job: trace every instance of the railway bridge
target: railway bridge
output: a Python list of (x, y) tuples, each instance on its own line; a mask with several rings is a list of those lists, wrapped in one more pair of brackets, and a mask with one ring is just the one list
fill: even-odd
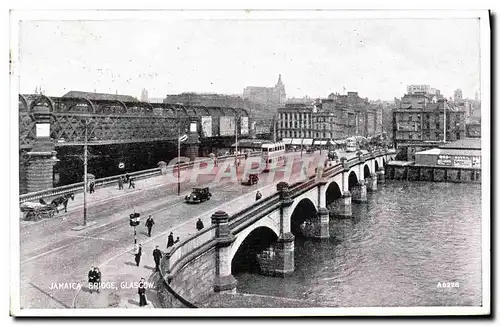
[(234, 293), (238, 284), (232, 273), (242, 269), (280, 277), (294, 272), (294, 240), (297, 235), (322, 239), (330, 237), (329, 230), (329, 218), (348, 218), (352, 215), (351, 206), (353, 202), (367, 202), (367, 191), (376, 191), (379, 183), (384, 183), (384, 165), (395, 157), (395, 151), (381, 149), (376, 151), (358, 154), (350, 159), (343, 158), (337, 163), (330, 162), (327, 167), (318, 166), (316, 174), (302, 182), (291, 184), (279, 182), (275, 193), (253, 204), (230, 216), (223, 211), (218, 211), (211, 216), (212, 225), (168, 249), (161, 262), (161, 274), (164, 279), (163, 290), (164, 306), (169, 307), (192, 307), (214, 293)]
[(85, 142), (90, 147), (89, 172), (99, 177), (105, 177), (115, 174), (153, 168), (160, 161), (168, 161), (177, 155), (177, 140), (180, 135), (188, 135), (187, 140), (181, 146), (182, 156), (192, 157), (204, 156), (220, 147), (228, 148), (234, 140), (236, 133), (240, 138), (271, 135), (255, 135), (254, 126), (247, 111), (241, 108), (196, 106), (190, 105), (125, 101), (117, 99), (98, 99), (86, 97), (50, 97), (39, 94), (19, 94), (19, 131), (20, 177), (21, 193), (43, 190), (55, 186), (78, 182), (82, 180), (83, 172), (81, 159)]

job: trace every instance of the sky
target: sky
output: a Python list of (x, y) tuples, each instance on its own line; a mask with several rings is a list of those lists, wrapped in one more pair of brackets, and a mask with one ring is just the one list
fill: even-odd
[(131, 95), (140, 98), (142, 88), (147, 89), (150, 98), (191, 91), (227, 94), (241, 94), (246, 86), (274, 86), (280, 73), (288, 97), (325, 97), (332, 92), (355, 91), (371, 100), (391, 100), (404, 95), (408, 84), (426, 84), (438, 89), (447, 97), (452, 97), (454, 89), (461, 88), (465, 97), (474, 98), (475, 92), (480, 90), (480, 47), (479, 20), (473, 18), (439, 19), (391, 19), (205, 20), (197, 19), (77, 21), (64, 21), (22, 20), (19, 26), (19, 85), (21, 93), (32, 93), (39, 84), (48, 96), (61, 96), (71, 90)]

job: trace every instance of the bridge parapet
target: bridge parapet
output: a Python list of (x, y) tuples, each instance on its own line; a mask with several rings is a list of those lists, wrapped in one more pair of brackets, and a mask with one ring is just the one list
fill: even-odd
[[(192, 302), (196, 300), (195, 295), (204, 295), (211, 291), (234, 291), (236, 282), (230, 273), (231, 263), (228, 259), (228, 249), (240, 232), (246, 229), (261, 219), (267, 217), (272, 213), (283, 208), (283, 200), (291, 200), (318, 186), (318, 180), (312, 175), (306, 181), (289, 184), (285, 182), (276, 184), (277, 192), (262, 199), (229, 216), (223, 212), (216, 212), (212, 217), (213, 225), (197, 233), (170, 248), (162, 260), (162, 269), (165, 273), (165, 278), (172, 284), (172, 288), (176, 295)], [(274, 257), (272, 262), (268, 261), (270, 268), (267, 272), (273, 274), (286, 274), (293, 271), (293, 258), (294, 238), (293, 234), (286, 230), (284, 221), (280, 221), (281, 235), (273, 246)], [(355, 157), (345, 162), (336, 164), (325, 169), (324, 177), (332, 177), (343, 172), (345, 164), (352, 167), (363, 162), (359, 157)], [(317, 217), (318, 227), (315, 237), (328, 237), (327, 223), (328, 219), (328, 210), (324, 207), (319, 207)], [(387, 153), (382, 151), (374, 151), (364, 155), (365, 161)], [(345, 206), (350, 208), (351, 198), (349, 191), (344, 191), (342, 200), (346, 202)], [(188, 279), (195, 283), (194, 287), (185, 288)], [(346, 216), (350, 216), (350, 209), (340, 212)], [(281, 214), (281, 220), (287, 214)], [(191, 272), (186, 272), (189, 265)]]

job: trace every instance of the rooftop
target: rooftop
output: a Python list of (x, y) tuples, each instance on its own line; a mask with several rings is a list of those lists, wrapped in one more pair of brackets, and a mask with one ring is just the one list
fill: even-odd
[(90, 100), (107, 100), (114, 101), (118, 100), (124, 102), (139, 102), (135, 97), (127, 95), (108, 94), (104, 93), (87, 92), (79, 91), (69, 91), (69, 92), (62, 96), (62, 97), (71, 98), (86, 98)]
[(465, 138), (467, 139), (462, 139), (439, 146), (442, 149), (470, 149), (481, 150), (481, 139), (477, 139)]

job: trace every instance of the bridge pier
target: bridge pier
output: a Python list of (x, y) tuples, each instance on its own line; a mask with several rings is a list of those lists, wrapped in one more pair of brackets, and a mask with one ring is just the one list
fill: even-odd
[(372, 192), (377, 190), (377, 174), (374, 174), (374, 173), (366, 180), (367, 182), (367, 191), (368, 191)]
[(365, 180), (359, 180), (359, 181), (358, 185), (354, 186), (352, 189), (352, 200), (356, 202), (366, 202), (367, 200), (367, 190), (365, 182)]
[(186, 145), (185, 155), (191, 159), (192, 161), (197, 157), (199, 157), (199, 148), (201, 143), (199, 139), (198, 133), (195, 130), (194, 132), (190, 132), (188, 136), (189, 137), (187, 141), (185, 147)]
[(333, 204), (329, 208), (330, 213), (335, 216), (340, 217), (351, 217), (352, 215), (351, 202), (352, 204), (352, 197), (350, 192), (346, 190), (342, 196), (342, 197), (335, 200)]
[(385, 172), (382, 168), (382, 170), (380, 170), (376, 172), (377, 176), (378, 183), (385, 183)]
[(223, 211), (218, 211), (211, 216), (212, 224), (216, 226), (215, 234), (216, 246), (216, 261), (215, 265), (216, 269), (215, 273), (214, 290), (215, 292), (230, 293), (236, 293), (236, 289), (237, 281), (231, 273), (231, 268), (230, 253), (231, 245), (235, 240), (235, 236), (231, 233), (228, 222), (229, 218), (228, 214)]
[(56, 156), (55, 146), (50, 138), (50, 127), (51, 113), (48, 104), (44, 103), (40, 103), (33, 107), (36, 126), (36, 138), (35, 143), (31, 151), (27, 153), (29, 158), (27, 164), (26, 170), (27, 192), (33, 192), (53, 188), (53, 170), (54, 166), (57, 161)]
[(265, 250), (261, 254), (257, 255), (262, 275), (275, 276), (285, 276), (294, 272), (294, 235), (291, 233), (285, 233), (271, 247)]
[(327, 208), (323, 207), (319, 207), (316, 218), (313, 221), (313, 231), (314, 229), (312, 236), (314, 238), (318, 238), (322, 239), (325, 238), (329, 238), (329, 212)]

